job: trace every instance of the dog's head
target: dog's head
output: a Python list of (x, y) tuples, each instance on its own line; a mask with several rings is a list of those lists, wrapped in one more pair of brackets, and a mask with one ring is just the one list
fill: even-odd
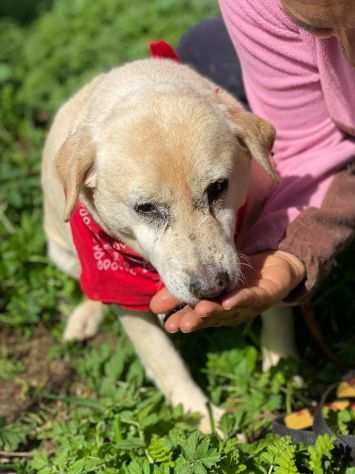
[(251, 157), (256, 158), (269, 174), (274, 175), (269, 159), (275, 131), (268, 123), (245, 111), (223, 90), (215, 88), (207, 95), (190, 93), (185, 90), (166, 90), (160, 93), (144, 93), (142, 98), (127, 98), (119, 107), (115, 107), (95, 131), (83, 125), (70, 135), (60, 149), (56, 158), (57, 169), (64, 186), (66, 198), (65, 219), (69, 218), (79, 194), (99, 224), (112, 236), (125, 242), (151, 262), (170, 291), (185, 303), (195, 304), (200, 298), (213, 298), (237, 285), (240, 275), (240, 264), (234, 241), (236, 211), (245, 201)]

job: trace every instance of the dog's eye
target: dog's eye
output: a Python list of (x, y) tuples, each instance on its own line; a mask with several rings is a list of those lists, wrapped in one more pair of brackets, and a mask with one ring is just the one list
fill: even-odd
[(166, 212), (160, 207), (156, 204), (151, 202), (147, 202), (143, 203), (135, 204), (134, 209), (137, 214), (150, 220), (161, 220), (165, 218), (166, 216)]
[(209, 204), (212, 204), (219, 199), (226, 190), (227, 190), (228, 186), (228, 180), (226, 179), (219, 179), (208, 186), (206, 190)]
[(159, 213), (159, 209), (157, 207), (154, 203), (146, 202), (147, 203), (136, 204), (134, 208), (134, 209), (137, 214), (146, 215), (157, 214)]

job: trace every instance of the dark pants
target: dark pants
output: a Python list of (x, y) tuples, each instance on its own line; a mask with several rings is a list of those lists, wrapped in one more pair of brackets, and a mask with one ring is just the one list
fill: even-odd
[(177, 48), (178, 55), (183, 62), (192, 66), (199, 72), (230, 92), (245, 105), (247, 104), (242, 78), (240, 64), (221, 17), (206, 20), (199, 24), (193, 27), (183, 35)]

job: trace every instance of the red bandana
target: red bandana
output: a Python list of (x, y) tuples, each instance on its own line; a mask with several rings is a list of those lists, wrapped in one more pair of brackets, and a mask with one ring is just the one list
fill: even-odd
[(163, 40), (158, 40), (156, 41), (150, 41), (149, 45), (150, 55), (151, 57), (156, 58), (161, 58), (175, 60), (173, 61), (179, 62), (179, 58), (172, 46)]
[(154, 295), (163, 285), (156, 270), (138, 254), (133, 250), (121, 242), (115, 240), (105, 233), (93, 219), (87, 210), (81, 203), (77, 203), (70, 220), (71, 229), (74, 243), (81, 265), (80, 283), (83, 292), (88, 298), (106, 303), (116, 303), (130, 310), (149, 311), (149, 302)]
[[(115, 240), (104, 232), (81, 203), (77, 203), (70, 219), (71, 230), (74, 243), (81, 266), (80, 284), (83, 292), (88, 298), (110, 304), (117, 304), (130, 310), (141, 311), (149, 311), (149, 304), (152, 297), (164, 286), (156, 270), (136, 252), (121, 242)], [(150, 42), (150, 52), (152, 57), (161, 58), (166, 58), (177, 61), (179, 60), (173, 48), (164, 41)], [(238, 230), (243, 219), (245, 205), (238, 212)]]

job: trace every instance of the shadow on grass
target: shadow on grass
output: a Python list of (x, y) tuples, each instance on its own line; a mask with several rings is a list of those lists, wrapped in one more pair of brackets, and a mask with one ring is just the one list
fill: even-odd
[(39, 16), (45, 11), (49, 9), (53, 5), (53, 0), (1, 0), (0, 5), (0, 19), (5, 18), (9, 18), (15, 21), (20, 24), (24, 25), (29, 24)]

